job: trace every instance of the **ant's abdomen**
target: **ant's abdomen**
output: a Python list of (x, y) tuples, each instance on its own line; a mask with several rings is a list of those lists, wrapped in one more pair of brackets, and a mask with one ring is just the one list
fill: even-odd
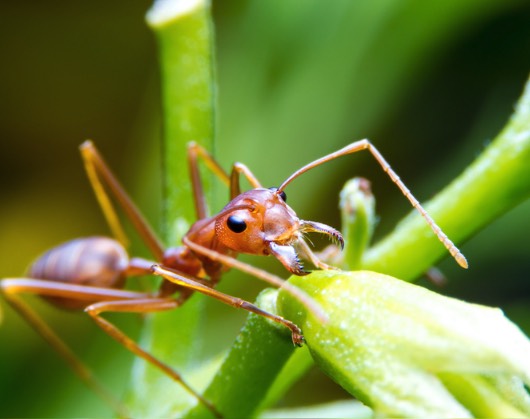
[(128, 266), (128, 257), (122, 245), (115, 240), (104, 237), (89, 237), (70, 241), (62, 244), (50, 250), (44, 254), (31, 265), (28, 270), (28, 277), (74, 284), (108, 288), (118, 288), (122, 286), (125, 278), (124, 273)]

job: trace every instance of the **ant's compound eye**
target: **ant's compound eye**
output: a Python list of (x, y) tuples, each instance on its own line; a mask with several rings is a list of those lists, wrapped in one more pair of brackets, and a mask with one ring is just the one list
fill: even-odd
[(228, 217), (227, 221), (227, 225), (230, 230), (236, 233), (240, 233), (244, 231), (247, 227), (246, 223), (244, 220), (237, 216), (231, 215), (233, 216)]
[[(280, 197), (285, 203), (287, 199), (286, 193), (283, 191), (282, 190), (279, 194)], [(279, 189), (275, 187), (272, 187), (268, 189), (272, 190), (271, 191), (275, 192)]]

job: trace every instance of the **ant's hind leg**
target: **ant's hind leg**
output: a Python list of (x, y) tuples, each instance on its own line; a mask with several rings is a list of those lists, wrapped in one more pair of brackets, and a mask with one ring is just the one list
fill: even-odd
[[(6, 300), (30, 325), (69, 365), (82, 382), (97, 395), (120, 417), (125, 418), (130, 416), (126, 409), (119, 400), (112, 395), (97, 379), (92, 372), (75, 354), (72, 350), (31, 307), (20, 298), (17, 294), (23, 292), (27, 292), (38, 294), (38, 287), (41, 285), (39, 280), (24, 279), (0, 280), (0, 291), (4, 296)], [(33, 291), (27, 286), (33, 282), (36, 288)], [(19, 284), (25, 285), (21, 288)]]
[(144, 241), (155, 258), (160, 261), (163, 257), (164, 251), (164, 247), (145, 218), (128, 195), (125, 190), (104, 160), (94, 145), (91, 141), (86, 141), (80, 146), (80, 150), (89, 180), (107, 221), (115, 237), (126, 247), (128, 240), (112, 202), (111, 197), (116, 200), (140, 236)]
[(127, 349), (159, 368), (165, 373), (180, 384), (217, 416), (220, 416), (213, 406), (187, 384), (177, 372), (141, 348), (115, 326), (100, 316), (103, 311), (144, 313), (170, 310), (177, 307), (181, 304), (180, 300), (151, 297), (150, 294), (124, 290), (94, 287), (28, 278), (17, 278), (15, 279), (3, 279), (0, 283), (0, 291), (5, 295), (6, 299), (71, 366), (80, 378), (123, 417), (129, 417), (121, 406), (104, 387), (99, 384), (91, 372), (76, 356), (72, 351), (31, 308), (19, 298), (16, 294), (25, 293), (82, 302), (90, 304), (85, 310), (105, 332), (115, 339)]

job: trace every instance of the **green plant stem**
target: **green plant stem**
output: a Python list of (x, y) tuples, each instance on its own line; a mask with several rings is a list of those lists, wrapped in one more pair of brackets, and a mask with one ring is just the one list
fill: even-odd
[[(212, 402), (225, 417), (254, 417), (261, 406), (262, 402), (271, 386), (295, 350), (290, 338), (290, 333), (285, 327), (257, 315), (250, 314), (248, 320), (219, 370), (204, 394), (206, 398)], [(259, 294), (256, 305), (269, 312), (275, 313), (278, 290), (268, 289)], [(199, 418), (210, 417), (211, 413), (203, 405), (197, 405), (185, 418)]]
[[(212, 149), (214, 133), (214, 77), (212, 69), (212, 37), (209, 2), (200, 0), (182, 0), (178, 1), (157, 1), (147, 15), (147, 22), (157, 36), (161, 68), (163, 116), (164, 239), (171, 246), (178, 245), (181, 238), (195, 218), (193, 199), (189, 177), (186, 151), (188, 142), (196, 141), (208, 149)], [(169, 364), (186, 377), (185, 370), (197, 360), (201, 338), (200, 318), (203, 311), (202, 296), (195, 295), (182, 308), (147, 318), (142, 337), (142, 346)], [(152, 367), (139, 360), (135, 363), (131, 399), (134, 411), (139, 415), (156, 416), (172, 416), (189, 407), (190, 403), (195, 403), (179, 385), (173, 385), (169, 379)], [(207, 196), (210, 192), (208, 179), (203, 176), (205, 181), (204, 190)]]
[[(186, 154), (187, 142), (194, 141), (199, 143), (209, 150), (213, 149), (214, 125), (214, 84), (211, 23), (209, 1), (187, 1), (156, 2), (147, 15), (148, 22), (157, 36), (162, 76), (163, 123), (164, 131), (163, 147), (165, 214), (165, 232), (167, 241), (172, 245), (177, 244), (195, 218)], [(192, 7), (184, 13), (171, 14), (170, 4), (174, 7)], [(203, 180), (208, 184), (208, 177)]]
[[(450, 238), (457, 243), (461, 243), (477, 232), (489, 223), (530, 196), (530, 83), (527, 83), (526, 89), (516, 108), (515, 113), (502, 131), (472, 165), (425, 206), (428, 212)], [(432, 233), (423, 219), (415, 212), (405, 218), (392, 233), (367, 251), (360, 268), (391, 275), (404, 280), (413, 280), (448, 253)]]

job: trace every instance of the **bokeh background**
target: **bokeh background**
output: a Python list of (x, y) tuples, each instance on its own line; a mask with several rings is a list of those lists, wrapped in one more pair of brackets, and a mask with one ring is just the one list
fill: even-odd
[[(530, 4), (523, 0), (383, 0), (331, 1), (232, 0), (212, 2), (217, 48), (218, 105), (216, 155), (226, 168), (235, 160), (245, 162), (266, 185), (277, 185), (300, 165), (357, 139), (369, 137), (421, 201), (430, 198), (468, 165), (506, 123), (530, 70)], [(86, 138), (93, 139), (155, 227), (160, 227), (160, 100), (155, 39), (143, 20), (151, 1), (133, 0), (126, 3), (97, 1), (54, 1), (1, 2), (0, 12), (0, 278), (20, 276), (31, 261), (48, 248), (74, 237), (109, 233), (84, 174), (76, 147)], [(0, 301), (3, 318), (0, 328), (0, 417), (109, 416), (108, 409), (78, 381), (65, 365), (13, 311)], [(438, 265), (450, 281), (440, 292), (477, 302), (499, 306), (530, 334), (530, 202), (522, 203), (461, 246), (471, 265), (470, 271), (460, 270), (448, 259)], [(302, 217), (338, 226), (337, 194), (347, 178), (360, 175), (371, 179), (380, 217), (376, 238), (385, 234), (409, 210), (407, 202), (368, 155), (359, 154), (332, 163), (300, 178), (288, 188), (289, 202)], [(28, 298), (47, 321), (56, 328), (117, 395), (126, 389), (132, 357), (107, 337), (82, 314), (73, 315), (51, 308), (36, 298)], [(246, 316), (215, 304), (207, 310), (213, 326), (223, 332), (206, 340), (212, 353), (228, 347)], [(340, 390), (315, 371), (283, 400), (284, 405), (302, 403), (307, 388), (318, 387), (312, 403), (342, 396)], [(224, 291), (252, 300), (261, 286), (257, 281), (229, 274), (220, 287)], [(130, 334), (138, 336), (142, 320), (134, 315), (111, 317)], [(133, 252), (142, 254), (142, 246), (135, 242)]]

